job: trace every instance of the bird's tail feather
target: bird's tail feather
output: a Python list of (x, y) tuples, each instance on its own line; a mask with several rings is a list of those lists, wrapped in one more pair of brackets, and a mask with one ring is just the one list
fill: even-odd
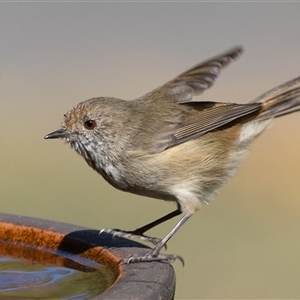
[(300, 111), (300, 77), (297, 77), (274, 88), (265, 93), (252, 101), (253, 102), (257, 102), (262, 103), (262, 108), (260, 113), (258, 117), (260, 119), (266, 119), (278, 117), (295, 112)]

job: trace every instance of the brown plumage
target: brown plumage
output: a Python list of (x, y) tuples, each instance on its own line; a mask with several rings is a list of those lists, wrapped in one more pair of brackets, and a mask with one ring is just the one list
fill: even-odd
[[(175, 202), (179, 205), (177, 210), (149, 224), (131, 232), (125, 232), (113, 230), (104, 230), (119, 236), (138, 236), (157, 244), (147, 255), (131, 257), (123, 260), (129, 262), (163, 259), (173, 260), (180, 257), (176, 255), (164, 255), (159, 253), (167, 242), (190, 216), (200, 208), (202, 202), (208, 202), (226, 180), (234, 174), (245, 156), (251, 141), (266, 129), (273, 118), (300, 110), (300, 76), (273, 89), (247, 104), (228, 103), (201, 101), (193, 98), (212, 86), (221, 70), (241, 54), (243, 48), (237, 47), (221, 55), (205, 61), (151, 92), (139, 98), (129, 101), (105, 97), (93, 98), (80, 103), (70, 110), (66, 115), (61, 129), (46, 136), (45, 138), (63, 138), (86, 160), (88, 164), (116, 188), (133, 193)], [(185, 214), (178, 223), (163, 240), (146, 237), (143, 232), (181, 213)]]

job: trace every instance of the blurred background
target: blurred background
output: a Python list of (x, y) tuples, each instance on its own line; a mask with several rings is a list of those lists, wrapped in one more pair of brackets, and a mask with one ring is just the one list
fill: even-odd
[[(300, 75), (300, 3), (154, 3), (36, 3), (0, 3), (0, 62), (1, 66), (0, 89), (1, 102), (0, 117), (0, 186), (1, 212), (55, 220), (100, 229), (104, 227), (134, 229), (175, 209), (174, 204), (128, 194), (115, 190), (87, 166), (83, 159), (60, 140), (43, 140), (45, 135), (59, 128), (64, 114), (74, 105), (83, 100), (96, 96), (112, 96), (129, 99), (143, 95), (201, 61), (221, 53), (234, 45), (243, 45), (246, 51), (238, 61), (226, 68), (212, 89), (201, 95), (200, 99), (243, 103), (251, 100), (267, 90), (292, 78)], [(300, 113), (276, 120), (271, 128), (255, 142), (247, 159), (238, 173), (219, 193), (215, 200), (192, 217), (168, 244), (168, 252), (183, 255), (186, 264), (184, 269), (178, 261), (174, 263), (177, 279), (176, 299), (235, 298), (300, 298), (300, 235)], [(163, 237), (178, 220), (174, 219), (150, 231), (150, 235)]]

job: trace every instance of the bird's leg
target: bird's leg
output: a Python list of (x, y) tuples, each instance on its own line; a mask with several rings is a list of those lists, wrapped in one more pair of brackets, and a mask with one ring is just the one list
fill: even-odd
[(158, 219), (135, 230), (131, 231), (125, 231), (117, 229), (101, 229), (100, 233), (104, 232), (112, 234), (115, 237), (134, 238), (138, 238), (143, 240), (149, 242), (153, 243), (155, 245), (159, 244), (162, 240), (158, 238), (147, 236), (143, 233), (158, 225), (180, 214), (181, 214), (181, 212), (180, 208), (179, 208), (174, 211)]
[(161, 249), (163, 248), (168, 241), (180, 228), (191, 216), (193, 214), (185, 214), (174, 227), (166, 236), (165, 238), (164, 238), (158, 243), (156, 245), (150, 252), (144, 255), (134, 255), (128, 258), (124, 259), (123, 260), (124, 263), (143, 262), (147, 261), (162, 260), (167, 260), (171, 262), (176, 261), (174, 260), (179, 259), (182, 263), (184, 266), (184, 261), (182, 257), (178, 255), (166, 254), (160, 254)]

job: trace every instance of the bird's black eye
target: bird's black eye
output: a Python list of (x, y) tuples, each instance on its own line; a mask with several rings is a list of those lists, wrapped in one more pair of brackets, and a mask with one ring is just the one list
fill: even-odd
[(95, 120), (87, 120), (86, 122), (85, 120), (84, 127), (89, 130), (93, 130), (96, 126), (97, 124)]

